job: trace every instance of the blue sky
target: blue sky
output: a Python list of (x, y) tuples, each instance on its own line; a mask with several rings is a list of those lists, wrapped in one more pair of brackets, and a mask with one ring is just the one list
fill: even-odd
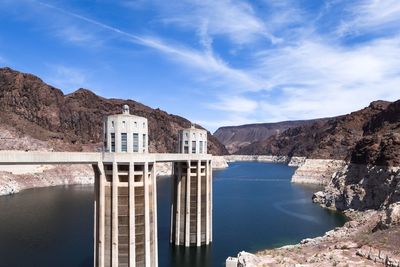
[(68, 94), (79, 88), (89, 88), (101, 96), (133, 99), (155, 108), (159, 107), (167, 112), (183, 116), (213, 131), (220, 126), (333, 116), (350, 112), (363, 107), (376, 99), (395, 100), (400, 99), (400, 1), (396, 0), (263, 0), (255, 1), (201, 0), (186, 1), (140, 0), (0, 0), (0, 65), (35, 74)]

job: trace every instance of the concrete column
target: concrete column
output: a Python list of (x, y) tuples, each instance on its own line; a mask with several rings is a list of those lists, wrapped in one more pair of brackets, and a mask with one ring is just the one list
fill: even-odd
[(154, 233), (153, 240), (154, 251), (153, 258), (153, 262), (154, 262), (153, 266), (158, 267), (158, 233), (157, 228), (158, 230), (157, 215), (157, 188), (156, 165), (154, 161), (151, 176), (153, 184), (153, 218), (154, 216), (153, 221), (154, 223), (152, 227), (153, 227), (153, 235)]
[(171, 245), (174, 241), (174, 237), (175, 239), (176, 237), (176, 235), (174, 231), (174, 226), (177, 226), (174, 224), (176, 220), (175, 216), (176, 212), (175, 212), (177, 201), (176, 196), (177, 176), (176, 177), (177, 172), (176, 167), (177, 169), (177, 163), (172, 162), (172, 169), (171, 188), (171, 200), (170, 219), (170, 243)]
[(117, 267), (118, 265), (118, 167), (117, 162), (113, 162), (112, 181), (112, 267)]
[(136, 251), (135, 230), (135, 198), (134, 177), (134, 162), (130, 162), (129, 165), (129, 266), (133, 266), (132, 267), (136, 265), (136, 257), (135, 253)]
[(207, 159), (206, 168), (206, 210), (206, 244), (208, 245), (210, 242), (210, 219), (211, 221), (210, 214), (210, 169), (211, 167), (209, 162)]
[(209, 186), (210, 190), (209, 195), (210, 215), (209, 214), (210, 218), (209, 220), (210, 228), (210, 242), (212, 242), (213, 230), (212, 222), (213, 220), (213, 175), (212, 166), (212, 162), (210, 159), (209, 164), (209, 174), (210, 172)]
[(149, 197), (149, 183), (148, 166), (148, 162), (144, 162), (144, 178), (143, 176), (144, 183), (144, 195), (145, 215), (144, 213), (145, 219), (145, 265), (146, 267), (150, 267), (151, 265), (151, 261), (150, 238), (150, 219), (149, 214), (150, 216)]
[(196, 244), (198, 247), (201, 246), (201, 162), (199, 159), (197, 162), (197, 233)]
[(105, 182), (106, 180), (104, 166), (102, 162), (98, 162), (98, 168), (100, 173), (99, 182), (99, 235), (99, 245), (98, 243), (99, 249), (99, 267), (103, 267), (104, 265), (104, 249), (105, 227)]
[(188, 247), (190, 246), (190, 194), (190, 183), (191, 179), (190, 174), (190, 167), (191, 162), (189, 161), (187, 161), (186, 186), (186, 201), (185, 205), (186, 209), (185, 218), (185, 246)]
[(177, 187), (176, 192), (176, 205), (175, 224), (176, 228), (175, 229), (175, 245), (180, 245), (180, 239), (181, 229), (180, 231), (181, 225), (181, 205), (182, 205), (181, 201), (182, 173), (182, 163), (180, 162), (179, 161), (176, 179), (176, 183)]
[(93, 245), (94, 253), (94, 265), (95, 267), (99, 265), (98, 262), (99, 255), (98, 234), (99, 236), (98, 229), (98, 222), (99, 216), (98, 218), (99, 212), (99, 182), (100, 176), (98, 168), (98, 166), (94, 164), (92, 166), (94, 173), (95, 177), (94, 178), (94, 192), (95, 196), (94, 205), (94, 229), (93, 233), (94, 247)]

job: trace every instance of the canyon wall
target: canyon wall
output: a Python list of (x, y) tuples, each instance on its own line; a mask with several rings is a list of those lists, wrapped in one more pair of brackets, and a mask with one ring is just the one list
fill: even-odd
[(306, 159), (296, 170), (292, 177), (292, 182), (297, 183), (315, 184), (322, 185), (328, 185), (335, 174), (342, 169), (346, 164), (346, 162), (341, 160), (314, 159)]

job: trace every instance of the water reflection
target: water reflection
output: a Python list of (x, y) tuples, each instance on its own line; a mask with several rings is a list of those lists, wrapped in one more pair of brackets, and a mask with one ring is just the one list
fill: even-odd
[(172, 247), (172, 260), (174, 264), (173, 266), (212, 266), (212, 251), (211, 246), (213, 245), (209, 245), (204, 247), (193, 247), (187, 248), (182, 246), (176, 247)]

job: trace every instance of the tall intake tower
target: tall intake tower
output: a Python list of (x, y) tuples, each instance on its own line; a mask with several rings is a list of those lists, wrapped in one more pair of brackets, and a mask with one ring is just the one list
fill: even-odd
[(124, 105), (122, 114), (108, 116), (104, 120), (103, 125), (104, 133), (103, 161), (94, 166), (95, 172), (95, 247), (95, 266), (129, 267), (154, 267), (158, 266), (157, 255), (157, 209), (155, 164), (154, 157), (149, 157), (148, 150), (148, 123), (146, 118), (130, 115), (128, 106)]
[[(186, 247), (208, 245), (212, 240), (212, 177), (211, 160), (188, 160), (184, 162), (174, 162), (174, 174), (172, 182), (172, 189), (171, 222), (170, 241), (172, 244), (186, 246)], [(190, 128), (179, 131), (178, 138), (178, 153), (185, 154), (207, 154), (207, 132), (201, 129), (197, 129), (193, 126)]]

